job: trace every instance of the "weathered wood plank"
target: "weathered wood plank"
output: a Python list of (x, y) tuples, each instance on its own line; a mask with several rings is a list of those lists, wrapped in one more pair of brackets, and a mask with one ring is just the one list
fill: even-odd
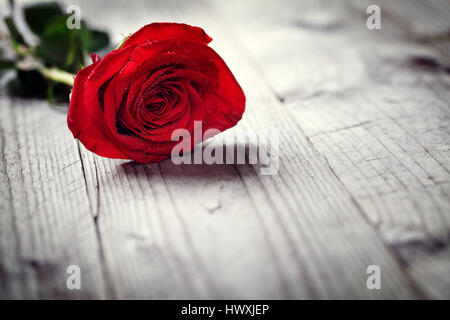
[[(390, 247), (416, 283), (431, 297), (448, 297), (450, 285), (443, 277), (442, 270), (448, 270), (449, 214), (449, 96), (448, 89), (450, 81), (444, 57), (429, 48), (403, 37), (402, 30), (388, 19), (383, 21), (383, 30), (369, 31), (365, 25), (365, 7), (358, 2), (359, 14), (354, 7), (331, 5), (324, 7), (312, 2), (302, 2), (302, 11), (286, 10), (274, 4), (259, 9), (259, 19), (238, 29), (245, 40), (245, 46), (267, 83), (284, 103), (315, 149), (324, 156), (339, 179), (355, 200), (385, 243)], [(227, 4), (229, 18), (232, 25), (251, 13), (244, 10), (232, 11)], [(409, 16), (408, 6), (404, 5), (403, 16)], [(444, 21), (445, 10), (439, 21)], [(413, 16), (421, 13), (415, 10)]]
[[(18, 100), (0, 97), (0, 108), (1, 174), (0, 255), (1, 285), (0, 296), (4, 298), (100, 298), (105, 296), (101, 267), (98, 257), (99, 248), (97, 242), (94, 225), (90, 212), (78, 149), (66, 128), (65, 115), (52, 109), (45, 102)], [(83, 290), (68, 290), (66, 286), (66, 270), (69, 265), (79, 265), (82, 271)]]
[[(125, 11), (121, 1), (110, 1), (106, 8), (102, 3), (89, 1), (69, 1), (80, 6), (85, 19), (110, 29), (115, 40), (147, 23), (155, 21), (178, 21), (202, 26), (214, 39), (212, 45), (226, 61), (243, 87), (248, 101), (246, 114), (239, 126), (226, 134), (240, 137), (260, 129), (278, 129), (280, 134), (280, 166), (277, 176), (261, 176), (260, 165), (174, 165), (170, 160), (147, 166), (97, 157), (72, 139), (65, 123), (65, 116), (42, 103), (0, 98), (0, 136), (2, 160), (0, 164), (0, 255), (0, 296), (12, 298), (80, 297), (95, 298), (396, 298), (449, 298), (448, 267), (449, 213), (448, 92), (449, 82), (444, 58), (421, 44), (406, 38), (398, 24), (387, 19), (382, 32), (366, 30), (365, 14), (358, 5), (340, 2), (302, 1), (271, 2), (249, 1), (206, 2), (202, 1), (129, 2)], [(70, 264), (79, 264), (82, 271), (82, 290), (74, 293), (65, 288), (65, 268)], [(366, 286), (366, 268), (374, 263), (382, 269), (382, 290), (368, 290)]]
[[(281, 160), (279, 176), (261, 177), (257, 167), (241, 166), (173, 165), (169, 160), (158, 165), (142, 166), (103, 159), (87, 154), (83, 155), (84, 163), (96, 162), (100, 205), (98, 222), (104, 244), (105, 256), (117, 297), (207, 298), (284, 298), (419, 297), (408, 278), (404, 277), (396, 259), (386, 248), (334, 174), (324, 157), (316, 152), (282, 105), (270, 92), (267, 86), (239, 47), (242, 40), (224, 24), (213, 5), (206, 11), (186, 10), (183, 6), (168, 6), (160, 11), (153, 6), (152, 16), (156, 21), (166, 19), (201, 25), (216, 38), (213, 45), (227, 61), (243, 86), (248, 98), (247, 114), (240, 127), (246, 130), (281, 128)], [(370, 291), (365, 287), (366, 269), (371, 264), (379, 264), (386, 273), (383, 292)], [(148, 267), (135, 264), (139, 260)], [(91, 180), (90, 185), (98, 184)]]

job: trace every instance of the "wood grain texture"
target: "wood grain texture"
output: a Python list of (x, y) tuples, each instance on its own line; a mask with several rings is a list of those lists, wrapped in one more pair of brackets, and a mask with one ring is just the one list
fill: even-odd
[[(301, 5), (305, 13), (281, 10), (277, 6), (261, 9), (271, 13), (268, 19), (276, 18), (287, 23), (275, 25), (257, 21), (255, 25), (240, 29), (241, 34), (248, 39), (247, 49), (257, 61), (260, 71), (275, 93), (289, 110), (315, 149), (326, 158), (331, 168), (384, 242), (418, 284), (432, 297), (448, 296), (448, 283), (444, 284), (442, 276), (449, 271), (449, 158), (449, 77), (446, 71), (446, 55), (440, 55), (434, 50), (410, 40), (409, 35), (417, 32), (413, 30), (407, 35), (388, 19), (383, 20), (383, 30), (371, 31), (367, 29), (361, 13), (349, 16), (348, 12), (364, 12), (364, 5), (339, 6), (324, 14), (322, 7), (314, 2)], [(411, 6), (411, 12), (404, 4), (403, 11), (405, 18), (419, 14), (416, 6)], [(239, 10), (228, 15), (237, 21), (249, 13)], [(278, 60), (272, 57), (281, 56), (287, 45), (293, 54)], [(449, 28), (448, 21), (441, 19), (439, 25), (444, 30)], [(256, 45), (259, 43), (274, 43), (270, 48)], [(379, 6), (386, 9), (384, 1)]]
[[(1, 172), (1, 221), (0, 225), (1, 285), (1, 298), (84, 298), (103, 297), (105, 292), (98, 252), (100, 248), (96, 237), (94, 220), (91, 216), (77, 143), (71, 137), (65, 126), (65, 115), (49, 108), (48, 103), (17, 100), (1, 98), (0, 135), (2, 151)], [(85, 290), (69, 291), (66, 287), (66, 268), (73, 264), (79, 265), (83, 272)]]
[[(155, 298), (312, 299), (449, 298), (450, 239), (449, 76), (446, 52), (438, 45), (419, 41), (410, 34), (425, 36), (448, 30), (445, 11), (406, 5), (381, 3), (383, 30), (367, 30), (365, 5), (358, 1), (223, 1), (130, 1), (125, 11), (121, 1), (108, 1), (108, 6), (92, 1), (69, 1), (79, 4), (87, 20), (110, 29), (113, 40), (152, 21), (179, 21), (201, 26), (213, 37), (212, 47), (224, 58), (247, 94), (247, 113), (238, 126), (225, 134), (243, 139), (230, 147), (250, 144), (243, 138), (256, 131), (278, 129), (280, 142), (280, 161), (278, 175), (261, 175), (261, 165), (175, 165), (169, 160), (157, 164), (145, 165), (97, 157), (71, 138), (63, 115), (42, 102), (17, 100), (5, 97), (0, 98), (0, 136), (2, 160), (0, 164), (0, 298)], [(83, 290), (67, 291), (65, 269), (71, 264), (81, 265)], [(379, 265), (382, 272), (382, 290), (367, 290), (367, 266)], [(414, 28), (398, 21), (411, 16), (438, 15), (431, 26), (426, 18), (416, 19)], [(435, 6), (447, 4), (436, 0)]]

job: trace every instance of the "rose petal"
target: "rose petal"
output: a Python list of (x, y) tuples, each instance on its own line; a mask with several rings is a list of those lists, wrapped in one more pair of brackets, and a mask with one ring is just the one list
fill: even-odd
[(204, 44), (208, 44), (213, 39), (207, 35), (203, 29), (185, 24), (175, 23), (152, 23), (143, 27), (130, 36), (124, 43), (122, 47), (141, 44), (152, 41), (157, 41), (171, 39), (176, 39)]
[(88, 115), (89, 113), (87, 110), (89, 106), (85, 104), (85, 84), (88, 77), (91, 72), (95, 67), (95, 63), (79, 71), (75, 78), (67, 119), (69, 129), (70, 129), (74, 137), (80, 140), (87, 149), (100, 155), (105, 157), (127, 159), (108, 138), (105, 133), (103, 125), (103, 121), (95, 121)]

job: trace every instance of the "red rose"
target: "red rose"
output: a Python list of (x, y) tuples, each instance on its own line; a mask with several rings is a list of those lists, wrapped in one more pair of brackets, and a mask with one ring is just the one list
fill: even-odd
[[(241, 118), (245, 108), (245, 95), (233, 75), (219, 55), (207, 45), (212, 39), (200, 28), (183, 24), (167, 23), (153, 23), (142, 28), (127, 39), (121, 48), (113, 51), (100, 60), (97, 55), (93, 64), (79, 71), (75, 79), (68, 115), (68, 125), (74, 136), (80, 140), (87, 149), (101, 156), (112, 158), (131, 159), (141, 163), (157, 162), (170, 157), (171, 150), (179, 142), (170, 140), (174, 129), (185, 129), (192, 133), (194, 129), (194, 121), (201, 121), (202, 130), (215, 129), (222, 131), (234, 126)], [(192, 145), (200, 141), (192, 141)]]

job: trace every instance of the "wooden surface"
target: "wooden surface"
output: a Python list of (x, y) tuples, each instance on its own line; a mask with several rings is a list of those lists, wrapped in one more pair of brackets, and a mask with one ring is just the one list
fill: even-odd
[[(247, 94), (247, 108), (244, 118), (233, 132), (278, 128), (280, 135), (280, 167), (277, 175), (263, 177), (254, 165), (174, 165), (169, 159), (159, 164), (145, 165), (96, 157), (73, 139), (66, 126), (65, 113), (54, 110), (45, 102), (0, 96), (0, 298), (155, 298), (312, 299), (450, 298), (450, 141), (449, 137), (450, 65), (450, 1), (245, 1), (239, 0), (215, 1), (107, 1), (65, 1), (80, 5), (83, 17), (97, 26), (109, 28), (114, 41), (152, 21), (179, 21), (201, 26), (213, 37), (212, 47), (224, 58)], [(382, 14), (382, 30), (369, 30), (366, 26), (368, 4), (379, 3)], [(70, 265), (80, 265), (82, 290), (66, 289), (66, 268)], [(381, 267), (381, 290), (369, 290), (366, 286), (368, 265)]]

